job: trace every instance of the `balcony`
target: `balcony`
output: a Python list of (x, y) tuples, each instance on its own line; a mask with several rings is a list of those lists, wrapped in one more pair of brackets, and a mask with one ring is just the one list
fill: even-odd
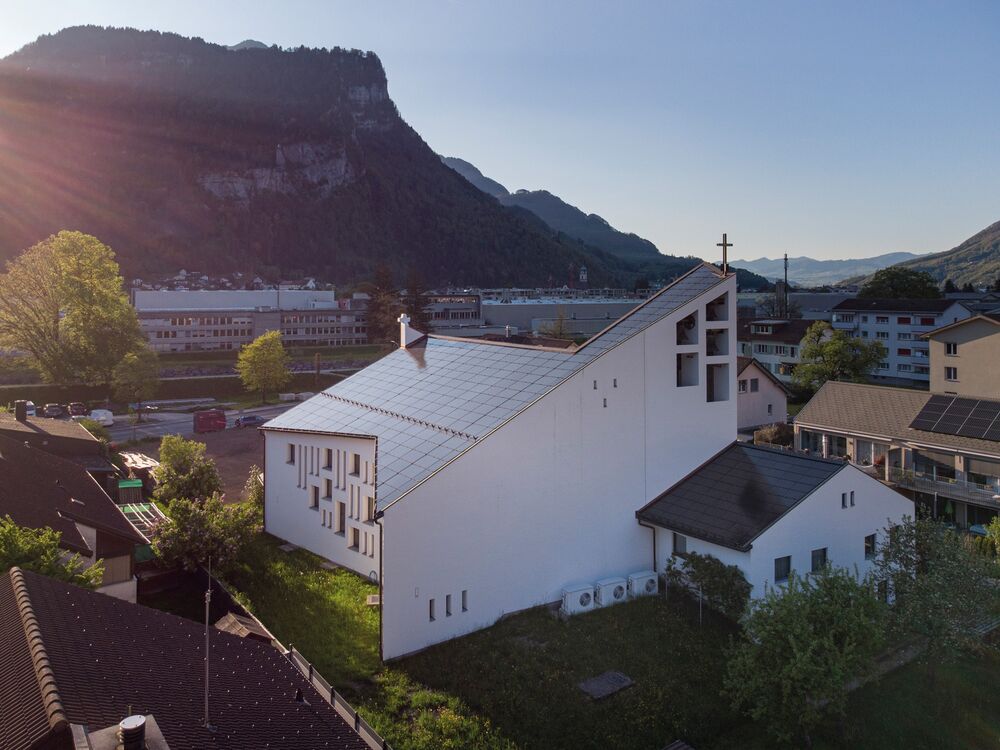
[(856, 331), (858, 328), (858, 322), (855, 316), (851, 315), (835, 315), (831, 324), (835, 330)]
[(894, 467), (890, 469), (889, 481), (902, 487), (929, 494), (938, 493), (953, 499), (970, 502), (1000, 510), (1000, 488), (996, 485), (983, 485), (957, 479), (951, 479), (928, 473)]

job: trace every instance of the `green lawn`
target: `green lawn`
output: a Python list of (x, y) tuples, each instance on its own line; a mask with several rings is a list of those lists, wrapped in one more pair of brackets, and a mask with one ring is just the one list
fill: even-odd
[[(541, 748), (659, 749), (674, 739), (684, 739), (700, 750), (769, 749), (776, 746), (762, 730), (734, 714), (720, 693), (725, 648), (734, 626), (711, 615), (699, 626), (696, 612), (685, 600), (644, 599), (559, 622), (546, 610), (534, 610), (510, 617), (488, 629), (432, 648), (386, 667), (378, 661), (378, 611), (365, 605), (365, 597), (378, 589), (353, 573), (320, 569), (320, 558), (304, 551), (281, 553), (276, 540), (264, 534), (251, 548), (239, 570), (226, 577), (231, 588), (286, 646), (294, 645), (397, 750), (505, 750)], [(992, 651), (941, 669), (936, 690), (929, 689), (923, 667), (911, 664), (852, 695), (845, 738), (832, 726), (817, 734), (816, 748), (873, 748), (1000, 748), (1000, 655)], [(576, 687), (580, 681), (608, 670), (624, 671), (636, 685), (605, 700), (594, 703)], [(163, 604), (178, 607), (168, 596)]]

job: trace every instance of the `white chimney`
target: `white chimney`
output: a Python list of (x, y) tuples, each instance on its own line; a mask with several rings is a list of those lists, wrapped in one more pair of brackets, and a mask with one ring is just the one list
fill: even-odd
[(405, 312), (399, 316), (398, 321), (400, 325), (400, 348), (408, 348), (411, 344), (424, 337), (424, 334), (409, 326), (410, 318)]

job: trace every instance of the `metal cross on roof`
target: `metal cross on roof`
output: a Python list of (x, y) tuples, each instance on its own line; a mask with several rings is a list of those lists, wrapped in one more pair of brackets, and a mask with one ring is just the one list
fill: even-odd
[(723, 233), (721, 243), (717, 243), (717, 246), (722, 248), (723, 255), (722, 256), (722, 270), (724, 274), (728, 272), (727, 251), (734, 244), (727, 242), (727, 234)]

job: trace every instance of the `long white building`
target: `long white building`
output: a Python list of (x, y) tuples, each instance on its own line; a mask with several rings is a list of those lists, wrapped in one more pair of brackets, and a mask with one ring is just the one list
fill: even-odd
[[(269, 532), (381, 583), (381, 652), (388, 660), (490, 625), (504, 614), (562, 600), (567, 589), (662, 568), (652, 532), (635, 513), (734, 442), (737, 423), (735, 313), (736, 278), (706, 264), (694, 269), (576, 348), (556, 349), (421, 334), (401, 321), (401, 347), (362, 371), (265, 424), (265, 527)], [(884, 518), (899, 510), (884, 504), (874, 510)], [(813, 537), (827, 534), (826, 527), (806, 527)], [(819, 547), (822, 540), (806, 536), (797, 542)], [(838, 562), (852, 563), (846, 551)]]

